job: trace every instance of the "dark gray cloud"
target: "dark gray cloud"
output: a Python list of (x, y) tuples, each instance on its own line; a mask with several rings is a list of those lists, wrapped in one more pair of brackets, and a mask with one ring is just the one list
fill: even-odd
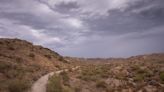
[(157, 26), (163, 26), (164, 24), (164, 6), (160, 5), (164, 3), (163, 0), (157, 0), (152, 2), (152, 0), (139, 0), (139, 1), (135, 3), (133, 2), (132, 6), (127, 7), (127, 8), (123, 11), (119, 9), (115, 9), (113, 10), (109, 9), (108, 11), (108, 15), (107, 16), (94, 19), (90, 18), (86, 18), (85, 20), (88, 24), (92, 30), (96, 31), (99, 33), (101, 32), (105, 34), (109, 33), (110, 34), (119, 34), (133, 32), (137, 32), (148, 31), (152, 28), (156, 27)]
[(0, 0), (0, 37), (6, 37), (15, 38), (15, 37), (31, 41), (36, 44), (40, 44), (50, 48), (58, 52), (63, 55), (85, 57), (108, 57), (115, 56), (113, 57), (128, 56), (148, 53), (159, 52), (164, 52), (164, 5), (163, 7), (164, 1), (162, 0), (100, 0), (95, 2), (95, 0)]
[(15, 20), (17, 24), (26, 25), (30, 26), (36, 29), (45, 29), (49, 24), (49, 22), (44, 20), (43, 19), (32, 14), (26, 13), (15, 13), (11, 12), (13, 13), (9, 12), (5, 13), (7, 12), (1, 12), (0, 17), (3, 18), (10, 19), (11, 20)]
[(75, 15), (75, 12), (79, 7), (77, 3), (78, 2), (72, 1), (74, 2), (61, 2), (58, 4), (54, 5), (55, 7), (54, 6), (54, 11), (57, 11), (61, 13), (68, 13), (66, 14), (71, 13), (71, 14), (74, 13)]

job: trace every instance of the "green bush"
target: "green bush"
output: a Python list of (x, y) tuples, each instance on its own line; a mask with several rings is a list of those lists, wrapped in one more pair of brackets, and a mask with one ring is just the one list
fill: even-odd
[(8, 87), (9, 91), (10, 92), (23, 92), (27, 91), (27, 88), (28, 90), (30, 86), (28, 82), (23, 80), (15, 80), (11, 81), (11, 82)]
[(69, 77), (67, 73), (65, 72), (64, 72), (60, 73), (60, 74), (63, 80), (63, 84), (65, 85), (69, 85)]
[(63, 92), (62, 89), (61, 79), (60, 76), (54, 75), (49, 79), (47, 87), (47, 92)]
[(160, 74), (160, 78), (164, 83), (164, 72), (161, 72)]
[(145, 76), (146, 75), (140, 74), (136, 74), (138, 75), (135, 75), (134, 79), (133, 77), (134, 81), (140, 81), (144, 80)]

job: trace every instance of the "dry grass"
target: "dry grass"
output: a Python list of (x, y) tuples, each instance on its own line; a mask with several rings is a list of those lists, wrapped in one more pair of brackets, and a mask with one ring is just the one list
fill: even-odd
[(47, 85), (47, 92), (63, 92), (63, 90), (61, 82), (61, 77), (56, 75), (52, 76), (49, 80), (49, 81)]
[(15, 79), (16, 80), (12, 80), (9, 85), (8, 88), (10, 92), (26, 92), (30, 87), (30, 83), (28, 81)]
[[(15, 39), (0, 39), (0, 92), (7, 91), (7, 92), (13, 90), (12, 87), (13, 87), (20, 84), (18, 83), (17, 85), (16, 82), (13, 86), (12, 83), (10, 81), (19, 79), (22, 80), (29, 80), (27, 81), (31, 84), (43, 75), (52, 71), (57, 70), (60, 68), (66, 67), (69, 65), (65, 63), (64, 63), (57, 58), (61, 56), (55, 52), (50, 50), (51, 49), (44, 48), (40, 46), (34, 46), (33, 44), (23, 40)], [(21, 86), (16, 88), (21, 91), (26, 90), (25, 88), (21, 88)], [(10, 86), (9, 88), (7, 87)], [(51, 55), (51, 59), (50, 57)], [(46, 56), (47, 55), (49, 56)], [(56, 67), (57, 66), (59, 67)]]
[[(71, 86), (75, 88), (77, 87), (75, 86), (80, 86), (81, 91), (79, 92), (85, 92), (87, 89), (87, 92), (116, 92), (114, 91), (121, 92), (137, 92), (141, 90), (141, 91), (145, 92), (149, 92), (149, 87), (153, 88), (150, 90), (157, 90), (151, 92), (163, 92), (164, 78), (164, 74), (163, 70), (164, 64), (164, 55), (162, 54), (152, 54), (154, 55), (142, 56), (138, 56), (126, 59), (125, 59), (122, 61), (116, 61), (104, 63), (99, 63), (95, 64), (93, 61), (93, 65), (91, 62), (82, 64), (80, 71), (79, 71), (69, 75), (75, 80), (71, 80), (72, 84)], [(77, 82), (72, 82), (72, 81), (76, 81)], [(86, 59), (85, 62), (87, 62)]]
[(49, 79), (47, 87), (47, 92), (74, 92), (74, 89), (70, 87), (69, 82), (69, 78), (66, 72), (63, 72), (59, 75), (54, 75), (51, 77)]

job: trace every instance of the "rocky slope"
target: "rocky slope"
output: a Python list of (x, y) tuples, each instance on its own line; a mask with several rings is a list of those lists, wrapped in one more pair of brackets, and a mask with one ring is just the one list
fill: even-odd
[(35, 81), (40, 77), (45, 74), (50, 72), (53, 71), (68, 67), (69, 65), (67, 61), (63, 59), (63, 57), (59, 55), (59, 54), (55, 52), (50, 50), (51, 49), (44, 48), (40, 46), (36, 46), (31, 43), (24, 40), (14, 39), (5, 39), (1, 38), (0, 41), (0, 92), (22, 92), (28, 89), (34, 81)]
[[(125, 59), (106, 59), (105, 63), (103, 59), (99, 59), (99, 63), (94, 63), (94, 61), (91, 62), (91, 59), (89, 59), (89, 63), (86, 63), (88, 59), (85, 59), (85, 63), (80, 62), (82, 66), (81, 65), (81, 69), (78, 71), (67, 74), (69, 75), (69, 88), (73, 89), (76, 92), (164, 92), (164, 54), (152, 54), (150, 55), (144, 55), (136, 56)], [(83, 61), (84, 59), (73, 59), (72, 57), (72, 61), (74, 60)]]

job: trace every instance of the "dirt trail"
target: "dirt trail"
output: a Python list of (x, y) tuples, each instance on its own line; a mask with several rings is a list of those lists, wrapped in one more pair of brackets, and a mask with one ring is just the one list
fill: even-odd
[[(55, 74), (53, 73), (58, 74), (65, 71), (66, 72), (69, 70), (67, 69), (64, 70), (62, 70), (54, 72), (49, 73), (43, 76), (39, 79), (33, 84), (30, 92), (46, 92), (46, 86), (48, 82), (49, 77), (53, 75)], [(72, 70), (75, 70), (79, 68), (79, 66), (75, 66), (77, 67), (72, 68)]]

